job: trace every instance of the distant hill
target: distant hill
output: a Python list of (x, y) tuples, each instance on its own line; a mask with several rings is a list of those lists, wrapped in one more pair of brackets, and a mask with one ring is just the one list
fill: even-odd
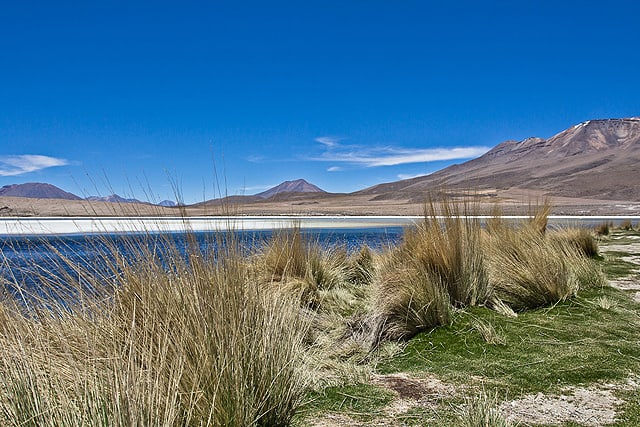
[(278, 194), (283, 193), (326, 193), (325, 191), (314, 185), (309, 183), (303, 179), (299, 179), (291, 181), (286, 181), (278, 185), (263, 192), (254, 195), (263, 199), (268, 199)]
[(286, 181), (276, 186), (257, 194), (244, 196), (240, 195), (233, 195), (198, 203), (192, 206), (210, 206), (230, 204), (231, 205), (260, 203), (267, 201), (288, 201), (308, 198), (320, 195), (330, 195), (330, 194), (303, 179), (299, 179), (291, 181)]
[(71, 193), (65, 191), (53, 185), (45, 183), (25, 183), (23, 184), (18, 184), (6, 185), (0, 188), (0, 197), (17, 197), (43, 199), (81, 200), (81, 198)]
[(133, 198), (124, 198), (116, 194), (112, 194), (107, 196), (90, 196), (85, 198), (85, 200), (90, 201), (104, 202), (119, 203), (147, 203)]
[(178, 206), (178, 203), (172, 200), (164, 200), (156, 204), (159, 206), (168, 207), (173, 207)]
[(482, 156), (459, 165), (454, 165), (427, 176), (378, 185), (355, 193), (374, 196), (379, 200), (418, 197), (435, 188), (456, 189), (525, 189), (540, 190), (554, 196), (616, 200), (640, 201), (640, 117), (620, 119), (591, 120), (576, 125), (548, 139), (538, 138), (529, 138), (522, 141), (505, 141)]

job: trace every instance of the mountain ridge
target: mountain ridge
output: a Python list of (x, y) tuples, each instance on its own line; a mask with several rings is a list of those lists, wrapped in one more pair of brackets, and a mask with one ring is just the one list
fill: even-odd
[(577, 124), (547, 139), (535, 137), (527, 138), (521, 141), (508, 140), (499, 144), (480, 157), (442, 169), (427, 176), (381, 184), (356, 192), (358, 194), (368, 194), (391, 198), (407, 197), (408, 193), (424, 192), (434, 188), (499, 189), (516, 188), (542, 190), (557, 196), (640, 201), (640, 187), (635, 183), (640, 174), (640, 116), (631, 118), (591, 120)]

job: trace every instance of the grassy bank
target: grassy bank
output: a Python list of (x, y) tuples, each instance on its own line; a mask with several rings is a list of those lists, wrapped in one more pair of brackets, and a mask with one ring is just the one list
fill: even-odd
[[(510, 225), (496, 218), (485, 228), (461, 215), (465, 208), (448, 205), (445, 220), (438, 219), (434, 206), (416, 228), (408, 229), (399, 245), (378, 252), (365, 247), (351, 252), (341, 247), (326, 248), (296, 228), (279, 232), (253, 249), (244, 248), (231, 232), (214, 243), (215, 251), (204, 250), (193, 240), (184, 249), (168, 238), (150, 246), (148, 238), (129, 240), (125, 258), (121, 247), (105, 243), (101, 260), (110, 272), (98, 275), (96, 265), (67, 266), (62, 277), (40, 271), (38, 290), (5, 278), (0, 330), (0, 419), (3, 425), (456, 425), (506, 425), (508, 419), (517, 420), (530, 395), (553, 396), (586, 390), (601, 396), (603, 384), (611, 384), (612, 405), (630, 426), (640, 412), (632, 384), (640, 366), (638, 305), (623, 291), (606, 286), (602, 271), (620, 277), (631, 274), (634, 263), (620, 258), (622, 250), (602, 254), (593, 235), (581, 231), (547, 230), (545, 209), (528, 222)], [(634, 230), (628, 230), (625, 238), (633, 242)], [(10, 269), (10, 260), (3, 259), (3, 268)]]

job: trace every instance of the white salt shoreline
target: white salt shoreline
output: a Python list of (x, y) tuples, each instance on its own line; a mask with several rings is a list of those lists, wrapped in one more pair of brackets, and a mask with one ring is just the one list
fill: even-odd
[[(8, 217), (0, 218), (0, 236), (68, 235), (81, 234), (136, 233), (162, 233), (191, 231), (196, 232), (235, 230), (241, 231), (281, 229), (297, 225), (305, 229), (321, 229), (399, 227), (411, 225), (421, 220), (422, 216), (228, 216), (224, 217)], [(593, 225), (607, 221), (618, 223), (625, 220), (640, 221), (640, 216), (549, 216), (549, 223), (561, 225)], [(503, 216), (506, 220), (515, 220), (525, 219), (529, 216)], [(482, 221), (492, 216), (474, 216)]]
[(0, 235), (10, 236), (23, 235), (53, 235), (82, 234), (179, 232), (190, 231), (197, 232), (239, 230), (267, 230), (291, 227), (297, 225), (304, 229), (391, 227), (410, 225), (421, 217), (386, 217), (292, 216), (226, 216), (224, 217), (37, 217), (10, 217), (0, 218)]

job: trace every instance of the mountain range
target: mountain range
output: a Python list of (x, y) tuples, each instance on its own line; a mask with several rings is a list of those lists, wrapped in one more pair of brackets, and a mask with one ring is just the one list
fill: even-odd
[[(534, 137), (519, 141), (510, 140), (499, 144), (482, 156), (464, 163), (450, 166), (427, 176), (381, 184), (348, 194), (328, 193), (303, 179), (288, 181), (255, 195), (245, 196), (229, 196), (192, 205), (194, 214), (206, 212), (201, 210), (226, 204), (242, 206), (245, 212), (266, 213), (282, 213), (296, 211), (311, 213), (373, 213), (404, 214), (415, 211), (435, 189), (454, 192), (468, 191), (509, 198), (516, 194), (534, 194), (575, 200), (575, 205), (599, 201), (640, 202), (640, 117), (616, 119), (590, 120), (571, 127), (547, 139)], [(0, 188), (0, 197), (25, 197), (41, 199), (83, 200), (48, 183), (11, 184)], [(134, 199), (126, 199), (116, 195), (104, 197), (91, 197), (86, 200), (121, 203), (144, 203)], [(172, 206), (172, 201), (162, 201), (160, 206)], [(413, 211), (405, 208), (410, 205), (414, 206)]]
[[(122, 203), (129, 203), (146, 204), (149, 202), (144, 202), (134, 198), (124, 198), (116, 194), (112, 194), (107, 196), (89, 196), (84, 199), (72, 193), (63, 190), (51, 184), (45, 183), (25, 183), (21, 184), (13, 184), (0, 187), (0, 197), (15, 197), (40, 199), (76, 200), (74, 201), (84, 200), (92, 202), (105, 202), (121, 204)], [(157, 204), (160, 206), (177, 206), (175, 201), (165, 200)]]

